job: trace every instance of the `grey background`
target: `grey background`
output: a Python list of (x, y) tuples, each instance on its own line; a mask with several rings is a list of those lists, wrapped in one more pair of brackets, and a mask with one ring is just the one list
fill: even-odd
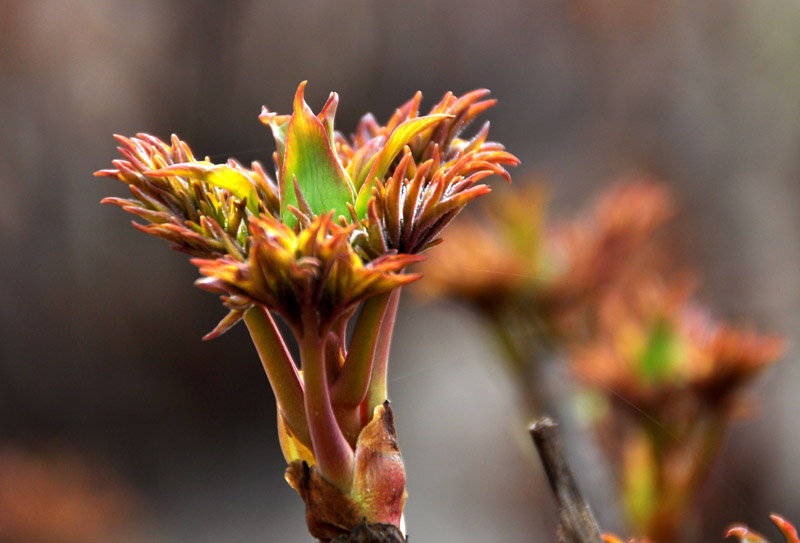
[[(282, 480), (284, 465), (275, 437), (273, 401), (254, 352), (241, 328), (213, 342), (199, 341), (224, 313), (214, 298), (190, 286), (196, 274), (185, 258), (130, 227), (128, 215), (97, 202), (104, 196), (126, 194), (120, 183), (90, 177), (117, 156), (111, 133), (180, 134), (199, 155), (271, 163), (271, 137), (256, 118), (262, 104), (288, 114), (296, 84), (308, 78), (307, 101), (317, 110), (331, 89), (341, 94), (337, 127), (349, 133), (362, 113), (371, 110), (381, 121), (419, 89), (428, 107), (445, 92), (488, 87), (501, 102), (490, 113), (493, 137), (522, 159), (516, 182), (536, 173), (551, 181), (556, 209), (570, 213), (620, 174), (645, 170), (671, 183), (684, 209), (674, 226), (684, 256), (703, 270), (702, 296), (719, 314), (782, 332), (795, 344), (800, 330), (800, 144), (800, 4), (787, 0), (562, 1), (526, 0), (405, 2), (214, 1), (13, 0), (0, 3), (0, 283), (0, 439), (10, 443), (57, 443), (103, 457), (134, 483), (150, 505), (122, 542), (307, 541), (301, 502)], [(514, 414), (512, 389), (491, 362), (494, 353), (473, 317), (454, 306), (420, 306), (405, 298), (393, 346), (391, 393), (409, 476), (408, 524), (413, 541), (552, 541), (552, 508), (542, 475)], [(696, 540), (718, 541), (724, 526), (736, 519), (768, 531), (767, 513), (778, 510), (800, 522), (800, 471), (797, 467), (800, 368), (793, 348), (778, 367), (759, 382), (760, 415), (733, 428), (704, 499)]]

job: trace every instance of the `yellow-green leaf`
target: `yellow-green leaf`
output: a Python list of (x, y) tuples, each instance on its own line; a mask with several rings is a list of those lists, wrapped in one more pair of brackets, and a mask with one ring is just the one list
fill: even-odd
[(675, 373), (684, 355), (683, 348), (680, 337), (669, 323), (663, 319), (655, 322), (650, 330), (642, 353), (639, 360), (639, 370), (644, 378), (650, 382), (659, 382), (668, 381), (676, 377)]
[(296, 460), (301, 460), (305, 462), (310, 466), (316, 465), (316, 461), (312, 451), (301, 442), (292, 432), (279, 408), (278, 415), (278, 424), (279, 442), (283, 453), (287, 463), (290, 463)]
[(280, 179), (281, 217), (284, 223), (294, 225), (298, 219), (288, 209), (288, 205), (297, 206), (294, 182), (296, 177), (299, 189), (313, 212), (318, 215), (334, 210), (335, 214), (348, 216), (347, 204), (354, 202), (354, 193), (350, 179), (332, 148), (326, 128), (305, 102), (303, 96), (305, 81), (299, 87), (295, 96), (294, 111), (287, 128), (285, 144), (285, 151)]
[[(452, 118), (452, 115), (440, 114), (435, 114), (406, 120), (393, 131), (388, 140), (379, 153), (373, 157), (368, 172), (359, 176), (355, 184), (358, 191), (358, 196), (355, 207), (358, 215), (363, 219), (367, 210), (367, 204), (377, 180), (382, 180), (391, 164), (403, 148), (415, 136), (427, 128), (445, 119)], [(361, 171), (367, 171), (366, 167)]]
[(208, 161), (198, 161), (189, 163), (177, 164), (149, 172), (146, 174), (158, 177), (181, 176), (200, 180), (228, 191), (241, 200), (247, 199), (247, 207), (253, 214), (258, 215), (258, 201), (255, 186), (247, 176), (241, 171), (228, 164), (214, 164)]

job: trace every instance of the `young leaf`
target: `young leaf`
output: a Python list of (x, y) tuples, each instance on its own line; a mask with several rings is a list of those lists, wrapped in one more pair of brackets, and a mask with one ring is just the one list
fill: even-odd
[[(367, 210), (367, 204), (371, 196), (376, 179), (382, 180), (391, 164), (403, 148), (415, 136), (427, 128), (445, 119), (452, 118), (452, 115), (440, 114), (435, 114), (406, 120), (393, 131), (386, 144), (374, 158), (367, 174), (360, 174), (356, 180), (355, 186), (359, 192), (355, 207), (359, 217), (363, 218)], [(362, 171), (366, 170), (366, 166)]]
[(247, 207), (253, 214), (258, 215), (258, 201), (254, 184), (245, 174), (230, 163), (226, 164), (216, 164), (206, 161), (202, 161), (173, 165), (146, 173), (155, 177), (182, 176), (197, 179), (212, 185), (229, 191), (241, 200), (247, 199)]
[(334, 210), (334, 216), (348, 215), (347, 204), (354, 201), (354, 193), (350, 179), (333, 150), (326, 128), (305, 102), (303, 96), (305, 81), (299, 87), (295, 97), (294, 112), (288, 124), (285, 143), (285, 151), (280, 179), (281, 217), (284, 223), (294, 225), (297, 220), (294, 214), (289, 211), (289, 205), (297, 207), (294, 181), (296, 177), (298, 186), (313, 212), (318, 215)]
[(639, 369), (643, 377), (650, 382), (658, 382), (671, 379), (684, 354), (679, 335), (675, 332), (669, 322), (660, 319), (652, 327), (647, 338), (645, 347), (641, 356)]

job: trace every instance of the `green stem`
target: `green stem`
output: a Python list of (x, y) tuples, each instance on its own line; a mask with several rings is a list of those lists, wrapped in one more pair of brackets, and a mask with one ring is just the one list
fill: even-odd
[(364, 400), (369, 387), (374, 358), (384, 319), (391, 296), (389, 292), (371, 298), (365, 301), (356, 323), (343, 368), (337, 381), (331, 389), (331, 393), (333, 404), (355, 409)]
[(306, 420), (306, 412), (304, 404), (304, 387), (296, 367), (269, 311), (261, 305), (256, 305), (245, 312), (244, 319), (275, 396), (279, 409), (295, 437), (307, 447), (311, 447), (311, 439)]
[(352, 481), (354, 455), (352, 449), (346, 440), (335, 418), (330, 399), (325, 364), (325, 346), (328, 330), (320, 330), (320, 324), (315, 309), (311, 308), (303, 312), (303, 334), (299, 339), (305, 389), (305, 406), (310, 434), (318, 470), (321, 475), (344, 492), (348, 492)]
[(387, 391), (388, 361), (392, 335), (398, 308), (401, 290), (398, 288), (391, 291), (384, 315), (383, 321), (381, 325), (372, 366), (371, 375), (365, 404), (366, 412), (362, 414), (367, 420), (371, 420), (375, 407), (384, 403), (388, 397)]

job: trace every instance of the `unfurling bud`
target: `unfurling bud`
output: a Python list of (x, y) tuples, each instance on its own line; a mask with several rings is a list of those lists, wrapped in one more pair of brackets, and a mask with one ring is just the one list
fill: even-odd
[(300, 495), (306, 504), (306, 518), (310, 534), (325, 542), (347, 534), (365, 518), (376, 524), (388, 524), (399, 528), (406, 498), (405, 483), (405, 472), (401, 454), (397, 443), (392, 412), (388, 401), (375, 408), (372, 420), (365, 426), (359, 435), (356, 446), (354, 475), (350, 492), (346, 493), (324, 479), (313, 466), (302, 460), (295, 460), (288, 466), (285, 477), (287, 481)]
[[(497, 143), (488, 141), (488, 123), (468, 140), (461, 137), (464, 127), (495, 103), (483, 89), (458, 97), (448, 92), (428, 115), (419, 115), (420, 93), (398, 109), (383, 127), (368, 113), (350, 140), (333, 128), (338, 96), (334, 92), (317, 116), (305, 102), (303, 82), (296, 91), (292, 115), (278, 115), (264, 108), (260, 120), (270, 127), (276, 143), (274, 180), (257, 161), (248, 169), (232, 159), (223, 165), (195, 159), (187, 144), (174, 137), (169, 144), (145, 133), (133, 138), (117, 137), (123, 158), (95, 175), (115, 178), (129, 185), (133, 197), (104, 199), (144, 219), (136, 228), (169, 241), (173, 247), (191, 255), (202, 276), (196, 285), (219, 295), (230, 312), (205, 339), (219, 336), (241, 320), (246, 324), (273, 391), (278, 407), (278, 435), (289, 467), (285, 477), (306, 502), (309, 532), (325, 542), (401, 541), (402, 512), (405, 501), (405, 474), (386, 397), (389, 349), (401, 287), (420, 278), (406, 269), (423, 258), (418, 254), (437, 243), (440, 232), (467, 203), (490, 191), (481, 181), (494, 174), (511, 180), (504, 167), (520, 162)], [(286, 346), (294, 340), (299, 347), (299, 359)], [(281, 330), (276, 315), (289, 326)]]

